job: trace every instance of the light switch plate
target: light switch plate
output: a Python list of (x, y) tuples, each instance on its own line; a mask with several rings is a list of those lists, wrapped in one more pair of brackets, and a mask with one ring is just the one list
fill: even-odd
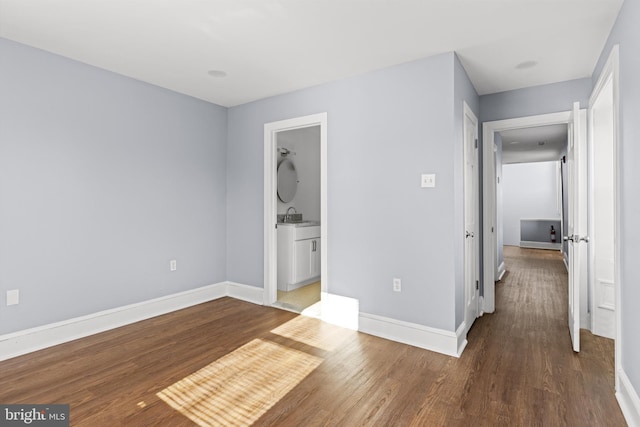
[(421, 187), (424, 188), (434, 188), (436, 185), (436, 175), (434, 174), (422, 174), (421, 177)]
[(19, 290), (15, 289), (17, 290), (8, 290), (6, 293), (6, 304), (7, 306), (20, 304), (19, 303)]

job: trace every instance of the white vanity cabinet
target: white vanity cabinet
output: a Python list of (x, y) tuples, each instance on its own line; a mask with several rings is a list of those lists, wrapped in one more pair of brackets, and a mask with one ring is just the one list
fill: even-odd
[(277, 233), (278, 241), (278, 290), (289, 291), (313, 282), (319, 280), (321, 260), (320, 256), (321, 250), (320, 226), (296, 226), (296, 224), (279, 224)]

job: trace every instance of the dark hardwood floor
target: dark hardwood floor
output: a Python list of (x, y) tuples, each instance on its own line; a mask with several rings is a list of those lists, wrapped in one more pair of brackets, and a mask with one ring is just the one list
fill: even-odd
[(72, 426), (131, 426), (242, 425), (315, 426), (319, 425), (464, 426), (624, 426), (625, 422), (614, 397), (613, 342), (581, 331), (582, 353), (572, 353), (567, 324), (566, 271), (558, 252), (507, 247), (504, 251), (508, 273), (496, 287), (496, 313), (479, 318), (469, 334), (467, 348), (458, 359), (343, 329), (288, 312), (225, 298), (26, 355), (0, 362), (0, 403), (69, 403)]

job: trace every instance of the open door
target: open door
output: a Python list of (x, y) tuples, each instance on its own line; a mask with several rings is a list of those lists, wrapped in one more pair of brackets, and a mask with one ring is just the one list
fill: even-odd
[(567, 153), (568, 165), (568, 192), (569, 206), (567, 220), (567, 236), (563, 236), (568, 243), (568, 322), (572, 343), (573, 351), (580, 352), (580, 292), (582, 282), (586, 282), (587, 252), (586, 244), (588, 240), (587, 233), (587, 182), (586, 115), (584, 111), (580, 111), (578, 102), (574, 103), (568, 129), (568, 149)]

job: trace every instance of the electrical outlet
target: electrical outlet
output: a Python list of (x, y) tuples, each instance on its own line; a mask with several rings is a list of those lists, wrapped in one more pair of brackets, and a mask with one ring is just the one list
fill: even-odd
[(436, 175), (434, 174), (422, 174), (421, 177), (421, 187), (424, 188), (434, 188), (436, 185)]
[(393, 291), (396, 292), (401, 292), (401, 279), (399, 278), (394, 278), (393, 281)]
[(176, 271), (177, 269), (177, 261), (175, 260), (171, 260), (170, 263), (170, 271)]
[(20, 304), (19, 303), (19, 290), (15, 289), (16, 290), (8, 290), (6, 293), (6, 304), (7, 306)]

